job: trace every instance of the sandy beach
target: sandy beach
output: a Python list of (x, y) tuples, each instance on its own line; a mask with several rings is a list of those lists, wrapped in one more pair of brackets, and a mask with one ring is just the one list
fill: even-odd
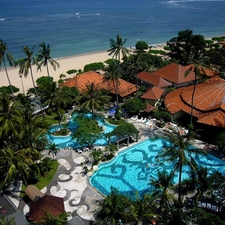
[[(56, 60), (60, 65), (60, 66), (55, 72), (53, 69), (49, 64), (50, 73), (50, 77), (51, 75), (53, 77), (55, 81), (58, 81), (61, 74), (65, 74), (67, 78), (71, 78), (73, 76), (71, 75), (66, 74), (66, 70), (67, 71), (71, 69), (83, 69), (86, 64), (88, 64), (96, 62), (103, 62), (108, 59), (112, 57), (110, 56), (109, 56), (107, 51), (103, 51), (105, 52), (87, 53), (89, 54), (76, 55), (63, 58), (57, 58)], [(12, 85), (13, 85), (19, 88), (21, 93), (23, 92), (22, 84), (21, 79), (19, 75), (19, 68), (9, 68), (8, 71), (9, 77), (11, 81)], [(47, 71), (45, 67), (42, 68), (42, 71), (37, 71), (37, 67), (34, 65), (32, 69), (33, 71), (34, 80), (36, 81), (36, 79), (42, 76), (47, 76)], [(25, 94), (29, 88), (33, 87), (32, 82), (30, 75), (29, 73), (27, 78), (22, 78)], [(0, 75), (1, 79), (0, 86), (7, 86), (9, 85), (4, 68), (1, 67)]]

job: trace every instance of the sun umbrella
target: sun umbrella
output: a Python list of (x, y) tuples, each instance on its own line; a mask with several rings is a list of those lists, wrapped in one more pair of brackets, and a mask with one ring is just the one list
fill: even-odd
[(108, 112), (111, 114), (115, 114), (116, 110), (115, 112), (115, 109), (112, 109)]

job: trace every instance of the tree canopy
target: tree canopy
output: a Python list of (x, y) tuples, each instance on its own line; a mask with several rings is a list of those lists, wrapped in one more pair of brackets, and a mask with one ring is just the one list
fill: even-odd
[(138, 51), (143, 51), (148, 49), (149, 48), (148, 44), (144, 41), (139, 40), (136, 44), (135, 46)]
[(96, 63), (91, 63), (84, 66), (84, 72), (93, 71), (103, 70), (105, 66), (104, 65), (102, 62), (94, 62)]
[(78, 127), (75, 131), (73, 135), (73, 138), (76, 138), (78, 143), (82, 146), (87, 145), (90, 147), (92, 147), (95, 142), (99, 139), (101, 138), (102, 134), (101, 135), (102, 130), (96, 121), (86, 117), (78, 116), (73, 120), (78, 124)]

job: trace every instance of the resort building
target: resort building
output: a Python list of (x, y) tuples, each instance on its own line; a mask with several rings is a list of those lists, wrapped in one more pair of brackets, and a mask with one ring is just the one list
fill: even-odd
[(143, 99), (145, 99), (145, 102), (147, 103), (146, 110), (144, 111), (148, 112), (152, 111), (160, 100), (161, 97), (164, 92), (165, 92), (164, 89), (154, 86), (150, 88), (145, 92), (145, 94), (140, 97)]
[[(63, 84), (64, 86), (73, 87), (77, 87), (79, 91), (86, 90), (86, 85), (89, 83), (94, 83), (98, 89), (104, 89), (109, 90), (111, 94), (115, 95), (116, 93), (116, 86), (114, 82), (112, 81), (106, 81), (104, 80), (104, 76), (98, 73), (93, 71), (89, 71), (78, 75), (68, 80)], [(121, 99), (125, 97), (129, 96), (135, 93), (136, 92), (138, 87), (135, 85), (120, 78), (119, 77), (118, 90), (118, 94)]]
[[(201, 79), (207, 78), (207, 79), (218, 75), (218, 72), (210, 68), (203, 67), (199, 65), (198, 68), (200, 72), (201, 76)], [(185, 66), (186, 70), (192, 69), (192, 71), (194, 70), (194, 66), (195, 65), (191, 64), (187, 66)], [(197, 78), (198, 80), (198, 77)]]
[(191, 71), (190, 73), (186, 75), (187, 68), (177, 63), (172, 63), (168, 65), (163, 67), (160, 69), (153, 72), (152, 73), (152, 74), (162, 78), (169, 82), (171, 82), (173, 87), (178, 87), (185, 86), (193, 84), (194, 79), (195, 81), (195, 76), (194, 72)]
[[(194, 95), (194, 104), (193, 115), (197, 123), (217, 127), (225, 128), (225, 83), (222, 79), (217, 76), (210, 79), (206, 83), (198, 84), (196, 85), (196, 89)], [(179, 88), (167, 94), (164, 100), (165, 106), (171, 114), (173, 120), (179, 120), (187, 115), (191, 115), (192, 101), (192, 97), (194, 85), (191, 86)]]
[[(168, 81), (167, 81), (161, 77), (160, 77), (149, 72), (144, 71), (137, 74), (138, 82), (140, 79), (140, 85), (142, 84), (146, 84), (144, 85), (151, 87), (155, 86), (159, 88), (161, 88), (165, 90), (167, 87), (172, 86), (172, 83)], [(139, 82), (138, 83), (139, 85)]]
[(186, 77), (186, 74), (185, 74), (188, 69), (181, 65), (176, 63), (172, 63), (160, 69), (150, 73), (145, 71), (137, 74), (138, 81), (139, 85), (145, 84), (145, 85), (150, 87), (146, 92), (141, 98), (145, 99), (145, 101), (147, 105), (146, 111), (149, 112), (154, 109), (154, 108), (161, 100), (163, 96), (163, 94), (165, 94), (169, 87), (177, 87), (186, 86), (192, 84), (195, 78), (195, 74), (191, 71)]

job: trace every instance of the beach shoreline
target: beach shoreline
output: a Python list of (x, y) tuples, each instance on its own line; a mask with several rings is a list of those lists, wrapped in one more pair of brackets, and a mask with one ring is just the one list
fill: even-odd
[[(74, 69), (79, 70), (79, 69), (83, 70), (85, 65), (92, 63), (99, 62), (103, 62), (113, 57), (109, 55), (108, 50), (99, 51), (89, 52), (78, 54), (66, 56), (58, 57), (54, 58), (61, 66), (55, 70), (49, 65), (49, 69), (50, 75), (54, 81), (58, 81), (60, 78), (60, 74), (64, 74), (66, 79), (72, 78), (73, 76), (66, 73), (69, 70)], [(20, 77), (19, 72), (19, 67), (14, 68), (10, 67), (7, 69), (9, 77), (11, 84), (18, 88), (19, 88), (19, 93), (23, 93), (23, 88), (26, 95), (28, 89), (33, 87), (32, 81), (29, 73), (26, 79), (24, 76)], [(46, 67), (42, 67), (42, 71), (37, 71), (37, 67), (33, 64), (32, 69), (35, 82), (40, 76), (47, 76), (47, 71)], [(7, 77), (3, 66), (0, 69), (1, 82), (0, 86), (7, 86), (9, 85)], [(153, 50), (164, 50), (163, 47), (166, 46), (166, 41), (165, 43), (151, 44)], [(132, 47), (127, 47), (128, 50), (136, 49), (133, 45)], [(206, 40), (210, 40), (213, 37), (205, 37)], [(223, 36), (225, 35), (220, 35)]]
[[(79, 70), (79, 69), (83, 70), (84, 66), (91, 63), (98, 62), (103, 62), (106, 60), (111, 58), (111, 56), (109, 56), (107, 51), (99, 51), (101, 52), (83, 53), (85, 54), (74, 55), (72, 56), (55, 58), (55, 59), (60, 65), (61, 66), (54, 71), (52, 67), (49, 64), (49, 68), (50, 76), (54, 78), (52, 79), (57, 82), (60, 78), (61, 73), (62, 74), (66, 75), (66, 78), (71, 78), (74, 76), (72, 75), (68, 75), (66, 72), (71, 69), (74, 69)], [(8, 73), (11, 84), (20, 89), (18, 93), (23, 93), (23, 86), (25, 87), (24, 88), (25, 95), (28, 89), (33, 87), (32, 81), (29, 73), (26, 79), (22, 75), (22, 78), (20, 78), (19, 71), (19, 67), (14, 68), (10, 67), (11, 68), (7, 68)], [(33, 64), (32, 69), (33, 74), (35, 82), (40, 76), (47, 76), (47, 71), (46, 67), (42, 67), (42, 71), (37, 71), (37, 67)], [(0, 86), (7, 86), (9, 85), (7, 77), (4, 68), (1, 68), (0, 73), (1, 80), (1, 84)]]

